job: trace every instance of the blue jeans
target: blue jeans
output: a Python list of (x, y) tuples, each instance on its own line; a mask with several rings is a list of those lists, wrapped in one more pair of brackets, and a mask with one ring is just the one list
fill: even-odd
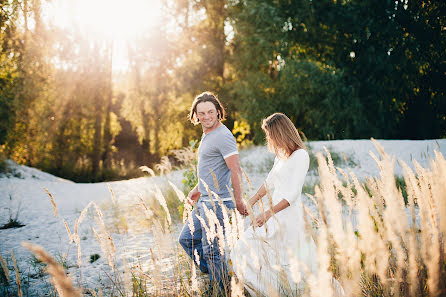
[[(189, 256), (195, 261), (194, 250), (196, 250), (200, 261), (199, 269), (204, 273), (209, 273), (211, 287), (215, 281), (219, 285), (221, 289), (229, 288), (229, 276), (224, 255), (221, 255), (219, 247), (218, 238), (214, 238), (209, 245), (206, 233), (206, 230), (196, 215), (200, 216), (206, 224), (206, 227), (211, 230), (215, 230), (215, 224), (209, 225), (209, 221), (205, 211), (205, 207), (216, 215), (217, 219), (225, 234), (223, 218), (222, 205), (214, 198), (215, 208), (210, 201), (204, 201), (200, 198), (196, 204), (191, 214), (193, 225), (193, 231), (191, 235), (191, 226), (189, 226), (189, 219), (184, 226), (179, 237), (179, 242)], [(235, 207), (233, 201), (224, 201), (223, 206), (228, 210), (233, 209)], [(227, 215), (230, 216), (229, 210)]]

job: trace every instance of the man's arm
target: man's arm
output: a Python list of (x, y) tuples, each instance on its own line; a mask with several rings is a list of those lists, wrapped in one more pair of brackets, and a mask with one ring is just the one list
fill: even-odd
[(242, 179), (242, 174), (240, 166), (239, 156), (238, 154), (234, 154), (234, 155), (227, 157), (225, 160), (226, 163), (231, 172), (231, 180), (233, 188), (233, 191), (237, 209), (242, 215), (246, 215), (248, 214), (243, 200), (242, 199), (241, 187)]

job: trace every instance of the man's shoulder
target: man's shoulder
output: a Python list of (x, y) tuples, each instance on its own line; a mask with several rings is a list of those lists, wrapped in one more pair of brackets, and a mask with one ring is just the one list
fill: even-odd
[(224, 135), (234, 137), (234, 136), (230, 130), (223, 124), (217, 129), (218, 134), (220, 135)]
[(234, 145), (232, 144), (237, 142), (236, 141), (235, 137), (231, 131), (224, 125), (222, 125), (219, 129), (218, 134), (216, 134), (215, 140), (217, 143), (217, 145), (225, 145), (223, 146), (230, 145)]

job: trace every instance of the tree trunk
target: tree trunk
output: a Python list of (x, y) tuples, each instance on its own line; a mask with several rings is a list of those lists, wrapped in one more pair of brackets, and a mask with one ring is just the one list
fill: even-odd
[(102, 159), (104, 168), (111, 168), (111, 147), (112, 143), (111, 126), (111, 122), (110, 115), (111, 117), (112, 97), (112, 64), (113, 46), (113, 42), (108, 43), (108, 70), (107, 68), (108, 79), (106, 91), (106, 110), (104, 127), (103, 144), (103, 150)]
[(97, 177), (100, 168), (101, 153), (102, 125), (102, 115), (101, 104), (102, 100), (101, 95), (99, 90), (96, 94), (95, 111), (94, 137), (93, 141), (92, 162), (92, 172), (93, 178)]

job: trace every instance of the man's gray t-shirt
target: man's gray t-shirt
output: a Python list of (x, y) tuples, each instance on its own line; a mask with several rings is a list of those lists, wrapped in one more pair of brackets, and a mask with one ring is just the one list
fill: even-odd
[[(222, 125), (207, 134), (203, 134), (198, 150), (198, 164), (197, 168), (198, 172), (199, 186), (198, 188), (201, 195), (200, 199), (209, 200), (209, 194), (202, 182), (202, 180), (207, 184), (211, 191), (215, 192), (223, 200), (231, 200), (231, 195), (227, 187), (231, 187), (231, 173), (225, 161), (225, 159), (238, 153), (236, 141), (230, 130), (226, 126)], [(215, 174), (218, 186), (215, 183), (211, 171)]]

